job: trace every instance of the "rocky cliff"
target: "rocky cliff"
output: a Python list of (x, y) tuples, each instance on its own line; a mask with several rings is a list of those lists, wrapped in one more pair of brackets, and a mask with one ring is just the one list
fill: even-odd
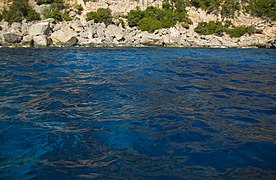
[[(235, 25), (254, 25), (261, 33), (250, 35), (246, 34), (239, 38), (231, 38), (226, 33), (222, 36), (216, 35), (201, 35), (195, 32), (194, 28), (202, 21), (206, 22), (211, 21), (221, 20), (220, 16), (192, 7), (186, 7), (187, 13), (192, 21), (192, 25), (187, 29), (178, 24), (170, 28), (157, 30), (153, 33), (139, 30), (135, 27), (129, 27), (125, 18), (124, 20), (127, 26), (123, 27), (115, 17), (113, 20), (114, 24), (106, 26), (105, 24), (92, 21), (86, 21), (85, 16), (88, 11), (109, 7), (112, 11), (114, 16), (117, 17), (122, 15), (139, 5), (143, 10), (148, 6), (161, 6), (163, 0), (88, 0), (65, 0), (65, 3), (72, 7), (76, 4), (80, 4), (84, 7), (84, 11), (77, 18), (69, 22), (57, 22), (53, 19), (48, 19), (37, 22), (27, 22), (25, 19), (23, 22), (10, 24), (4, 21), (0, 21), (0, 46), (12, 46), (16, 45), (23, 46), (71, 46), (75, 45), (84, 46), (140, 46), (148, 45), (163, 46), (207, 47), (275, 47), (276, 31), (276, 22), (250, 16), (242, 12), (231, 22)], [(13, 0), (1, 0), (0, 8), (9, 4)], [(39, 11), (39, 9), (34, 0), (29, 0), (29, 4)]]

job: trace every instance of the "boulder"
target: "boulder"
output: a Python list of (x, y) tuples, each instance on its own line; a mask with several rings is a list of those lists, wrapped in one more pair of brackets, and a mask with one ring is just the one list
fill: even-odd
[(34, 24), (30, 27), (29, 31), (29, 35), (35, 36), (48, 35), (49, 31), (50, 31), (50, 27), (49, 22), (39, 22), (41, 23)]
[(259, 45), (259, 40), (255, 37), (245, 37), (247, 38), (241, 37), (243, 38), (240, 38), (239, 46), (242, 47), (258, 47)]
[(213, 37), (214, 38), (209, 39), (209, 42), (208, 47), (212, 47), (217, 48), (221, 47), (222, 44), (221, 41), (220, 42), (217, 38)]
[(149, 39), (150, 40), (157, 41), (161, 39), (162, 39), (161, 36), (149, 33), (145, 31), (140, 34), (142, 38)]
[(231, 39), (228, 39), (224, 37), (214, 37), (220, 41), (222, 46), (224, 47), (233, 48), (238, 47), (238, 45), (235, 41), (234, 43)]
[(268, 43), (269, 47), (274, 48), (276, 48), (276, 39), (272, 39), (268, 40), (267, 45)]
[(103, 43), (103, 39), (101, 38), (95, 38), (91, 39), (88, 39), (90, 40), (86, 43), (82, 43), (81, 45), (98, 45)]
[(29, 34), (28, 32), (29, 26), (30, 25), (26, 22), (22, 22), (21, 31), (22, 35), (25, 36)]
[(22, 36), (18, 35), (19, 34), (9, 33), (3, 33), (2, 36), (2, 41), (5, 43), (20, 43), (22, 39)]
[(107, 32), (109, 31), (105, 31), (105, 37), (104, 42), (108, 44), (111, 43), (113, 43), (113, 36), (112, 35)]
[(106, 29), (105, 35), (106, 33), (106, 35), (108, 34), (112, 37), (113, 37), (117, 40), (119, 41), (123, 39), (124, 35), (123, 30), (117, 26), (115, 25), (109, 25)]
[(98, 28), (97, 30), (97, 34), (99, 38), (104, 38), (105, 37), (105, 33), (103, 29), (102, 28)]
[(54, 32), (59, 30), (66, 26), (67, 26), (64, 22), (60, 22), (56, 24), (53, 28), (53, 30)]
[(170, 43), (179, 43), (180, 41), (180, 33), (175, 27), (171, 27), (169, 31), (170, 31)]
[(83, 23), (82, 25), (81, 21), (71, 21), (70, 24), (70, 28), (71, 26), (73, 30), (78, 33), (83, 31)]
[(2, 30), (0, 31), (4, 31), (8, 30), (9, 26), (8, 22), (4, 21), (0, 21), (0, 26)]
[(22, 26), (22, 24), (17, 22), (15, 22), (11, 24), (9, 30), (8, 28), (8, 32), (17, 34), (21, 34), (22, 30), (21, 32)]
[(63, 29), (56, 31), (51, 34), (51, 39), (53, 40), (53, 44), (56, 45), (72, 46), (77, 45), (75, 44), (79, 41), (78, 40), (75, 35), (75, 32), (73, 30), (69, 29)]
[(29, 35), (25, 36), (23, 36), (22, 43), (24, 45), (32, 46), (33, 44), (33, 37)]
[(160, 43), (162, 39), (162, 37), (158, 35), (152, 34), (145, 31), (141, 33), (140, 32), (140, 36), (141, 38), (140, 43), (144, 45), (156, 45), (160, 44)]
[(38, 47), (42, 47), (40, 46), (45, 47), (49, 45), (50, 45), (50, 39), (48, 39), (46, 35), (43, 35), (39, 36), (34, 36), (33, 38), (34, 46)]

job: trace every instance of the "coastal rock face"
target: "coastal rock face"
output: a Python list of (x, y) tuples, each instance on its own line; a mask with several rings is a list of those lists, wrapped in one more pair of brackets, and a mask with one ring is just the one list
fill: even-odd
[[(129, 27), (127, 22), (123, 28), (121, 24), (117, 25), (120, 21), (115, 18), (120, 17), (125, 23), (127, 21), (124, 16), (120, 16), (135, 8), (137, 5), (144, 9), (148, 6), (152, 5), (156, 6), (161, 4), (163, 0), (124, 0), (120, 1), (112, 0), (97, 0), (93, 1), (83, 0), (64, 0), (68, 4), (73, 8), (69, 11), (73, 11), (75, 3), (83, 5), (84, 9), (83, 13), (76, 16), (73, 21), (65, 22), (58, 22), (51, 18), (42, 20), (38, 22), (28, 22), (26, 19), (21, 22), (9, 24), (4, 21), (0, 21), (0, 45), (5, 46), (34, 46), (47, 46), (51, 45), (56, 46), (142, 46), (174, 46), (197, 47), (223, 47), (227, 48), (248, 47), (275, 47), (276, 27), (275, 21), (268, 21), (250, 16), (246, 16), (243, 12), (236, 18), (231, 20), (235, 26), (244, 25), (254, 25), (260, 33), (250, 35), (246, 34), (239, 38), (232, 38), (226, 33), (210, 35), (200, 35), (193, 30), (202, 20), (206, 22), (211, 21), (221, 20), (221, 17), (212, 13), (208, 13), (202, 10), (191, 7), (186, 8), (188, 15), (192, 22), (188, 30), (179, 23), (174, 26), (175, 27), (159, 29), (151, 33), (139, 30), (137, 27)], [(109, 25), (102, 23), (95, 23), (94, 20), (86, 21), (85, 16), (88, 11), (107, 7), (111, 8), (114, 17), (113, 24)], [(29, 0), (29, 4), (36, 10), (38, 8), (48, 7), (48, 5), (37, 6), (34, 0)]]
[(18, 35), (19, 34), (9, 33), (3, 33), (2, 36), (2, 41), (5, 43), (20, 43), (22, 39), (22, 36)]
[(146, 32), (142, 32), (141, 34), (140, 32), (140, 36), (141, 38), (140, 43), (144, 45), (155, 45), (153, 44), (157, 45), (159, 44), (160, 46), (160, 42), (159, 42), (162, 38), (161, 36), (153, 34)]
[(48, 35), (50, 30), (49, 22), (42, 22), (40, 23), (34, 24), (30, 27), (29, 31), (29, 35), (33, 36)]
[(25, 36), (23, 36), (22, 43), (24, 45), (28, 46), (32, 46), (33, 44), (33, 36), (29, 35)]
[(107, 26), (107, 27), (105, 31), (105, 34), (111, 36), (111, 38), (114, 38), (118, 41), (120, 41), (124, 36), (123, 30), (117, 26), (115, 25), (111, 25)]
[(107, 7), (111, 9), (113, 14), (116, 15), (124, 15), (132, 9), (135, 9), (138, 5), (141, 9), (145, 9), (146, 7), (153, 6), (157, 6), (161, 7), (162, 5), (162, 0), (117, 0), (65, 0), (65, 2), (67, 2), (70, 4), (79, 3), (77, 4), (82, 4), (85, 10), (87, 11), (96, 10), (99, 8), (107, 8)]
[(72, 29), (68, 28), (65, 28), (61, 29), (52, 33), (51, 35), (51, 39), (52, 39), (54, 45), (61, 45), (68, 46), (72, 46), (76, 44), (78, 40), (75, 35), (75, 33)]
[(34, 45), (34, 46), (39, 47), (44, 47), (49, 46), (51, 41), (50, 40), (46, 35), (42, 35), (40, 36), (35, 36), (33, 37)]
[(82, 25), (81, 21), (71, 21), (73, 22), (69, 22), (71, 23), (69, 24), (72, 29), (76, 32), (78, 33), (83, 31), (83, 23)]
[(179, 43), (180, 41), (180, 33), (175, 27), (171, 27), (173, 28), (170, 28), (170, 43)]

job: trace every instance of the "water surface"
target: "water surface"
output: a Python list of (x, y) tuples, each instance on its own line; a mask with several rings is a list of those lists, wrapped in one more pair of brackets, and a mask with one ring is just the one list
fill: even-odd
[(218, 49), (174, 48), (50, 48), (44, 49), (26, 48), (1, 48), (0, 53), (0, 179), (120, 179), (124, 178), (131, 179), (228, 179), (271, 179), (276, 177), (276, 72), (276, 51), (272, 49)]

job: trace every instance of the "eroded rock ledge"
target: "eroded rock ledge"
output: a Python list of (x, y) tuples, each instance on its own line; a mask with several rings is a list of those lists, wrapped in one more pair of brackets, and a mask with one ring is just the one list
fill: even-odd
[(119, 26), (113, 25), (106, 25), (102, 23), (94, 23), (94, 21), (75, 21), (54, 23), (54, 19), (47, 19), (39, 22), (28, 22), (24, 21), (21, 23), (14, 23), (11, 25), (4, 21), (0, 22), (0, 46), (5, 46), (16, 47), (21, 46), (26, 47), (69, 46), (168, 46), (191, 47), (203, 47), (226, 48), (255, 47), (260, 47), (275, 48), (276, 44), (276, 37), (262, 36), (262, 34), (258, 34), (250, 36), (246, 35), (239, 38), (231, 38), (225, 34), (223, 36), (209, 35), (199, 35), (192, 30), (183, 28), (180, 24), (172, 28), (156, 30), (154, 33), (149, 33), (145, 31), (141, 31), (136, 28), (132, 28), (128, 27), (124, 28), (120, 25)]

